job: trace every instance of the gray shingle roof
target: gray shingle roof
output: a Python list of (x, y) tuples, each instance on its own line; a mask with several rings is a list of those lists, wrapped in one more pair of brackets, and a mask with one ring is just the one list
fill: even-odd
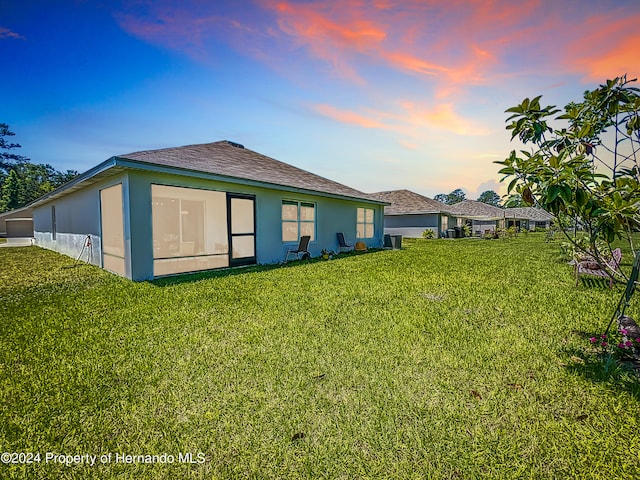
[(522, 219), (538, 221), (548, 221), (554, 218), (551, 214), (541, 209), (530, 207), (510, 208), (504, 209), (473, 200), (465, 200), (448, 207), (452, 215), (470, 218), (475, 218), (498, 219), (503, 218)]
[(496, 219), (503, 218), (505, 214), (505, 210), (485, 203), (473, 200), (464, 200), (464, 201), (448, 206), (449, 211), (456, 216), (471, 218), (479, 218)]
[(508, 219), (513, 217), (530, 220), (543, 222), (553, 220), (554, 216), (548, 212), (544, 210), (539, 208), (529, 207), (519, 207), (515, 208), (509, 208), (505, 209), (506, 214)]
[(445, 204), (408, 190), (404, 189), (402, 190), (386, 191), (373, 193), (369, 195), (382, 200), (392, 204), (384, 208), (384, 215), (422, 214), (427, 214), (447, 212), (450, 207)]
[(116, 158), (132, 160), (149, 164), (165, 166), (230, 177), (235, 179), (250, 180), (270, 184), (276, 186), (287, 186), (311, 191), (360, 199), (379, 201), (378, 199), (360, 191), (258, 153), (233, 142), (225, 141), (220, 141), (212, 143), (136, 152), (117, 156)]

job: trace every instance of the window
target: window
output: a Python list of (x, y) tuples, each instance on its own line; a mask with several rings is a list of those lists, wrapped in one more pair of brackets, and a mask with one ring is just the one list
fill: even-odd
[(283, 242), (298, 242), (301, 236), (309, 235), (312, 242), (315, 240), (315, 204), (306, 202), (302, 202), (287, 200), (282, 200), (282, 238)]
[(356, 236), (358, 238), (374, 238), (374, 210), (366, 208), (357, 208)]
[(51, 207), (51, 232), (52, 240), (56, 240), (56, 232), (57, 228), (56, 221), (56, 216), (55, 205)]

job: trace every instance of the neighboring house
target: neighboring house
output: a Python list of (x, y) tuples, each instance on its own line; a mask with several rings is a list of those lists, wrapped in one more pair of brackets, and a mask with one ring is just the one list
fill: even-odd
[(33, 223), (33, 209), (28, 206), (1, 213), (0, 214), (0, 237), (15, 238), (29, 238), (34, 236)]
[(548, 229), (554, 217), (553, 215), (540, 208), (528, 207), (519, 207), (517, 208), (509, 208), (505, 209), (505, 216), (507, 223), (507, 227), (511, 226), (515, 226), (522, 229), (535, 230), (535, 228), (541, 228)]
[(450, 218), (448, 212), (448, 205), (408, 190), (399, 190), (378, 192), (370, 195), (391, 204), (384, 207), (384, 233), (395, 235), (399, 234), (411, 238), (420, 238), (425, 230), (429, 229), (433, 231), (436, 238), (443, 236), (447, 229), (455, 225), (455, 220)]
[(172, 274), (251, 264), (267, 264), (284, 261), (287, 249), (297, 245), (301, 235), (311, 235), (310, 251), (315, 257), (323, 249), (337, 250), (337, 232), (343, 232), (348, 239), (362, 241), (369, 247), (381, 247), (383, 239), (383, 202), (359, 191), (255, 152), (228, 140), (213, 143), (139, 152), (112, 157), (63, 186), (32, 203), (36, 244), (74, 257), (83, 252), (83, 259), (136, 281)]
[(495, 232), (496, 228), (504, 228), (505, 222), (505, 210), (482, 202), (471, 200), (464, 200), (464, 201), (448, 206), (448, 208), (452, 215), (457, 218), (458, 227), (462, 227), (464, 224), (471, 226), (472, 234), (476, 236), (491, 232)]

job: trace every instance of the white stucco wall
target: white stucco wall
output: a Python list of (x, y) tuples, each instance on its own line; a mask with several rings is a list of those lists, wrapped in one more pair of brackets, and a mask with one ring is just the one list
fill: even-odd
[(343, 232), (349, 244), (356, 241), (356, 208), (361, 207), (374, 209), (375, 234), (373, 238), (363, 240), (369, 248), (380, 247), (382, 243), (383, 229), (383, 206), (364, 202), (330, 198), (304, 193), (286, 191), (249, 185), (152, 172), (132, 171), (129, 174), (131, 213), (131, 264), (135, 280), (145, 280), (153, 278), (153, 259), (151, 201), (151, 185), (156, 184), (190, 188), (201, 188), (241, 194), (255, 195), (256, 215), (256, 255), (258, 264), (269, 264), (283, 261), (288, 248), (298, 243), (282, 243), (282, 199), (316, 203), (316, 239), (308, 245), (311, 256), (319, 256), (322, 249), (338, 251), (336, 232)]
[[(100, 189), (120, 183), (126, 184), (126, 175), (118, 175), (102, 182), (87, 187), (57, 199), (52, 200), (34, 208), (33, 214), (35, 245), (42, 247), (76, 258), (82, 253), (81, 260), (91, 263), (98, 266), (102, 266), (102, 258), (100, 220)], [(52, 209), (55, 205), (56, 232), (54, 240), (52, 229)], [(87, 239), (90, 235), (91, 245), (83, 250)]]

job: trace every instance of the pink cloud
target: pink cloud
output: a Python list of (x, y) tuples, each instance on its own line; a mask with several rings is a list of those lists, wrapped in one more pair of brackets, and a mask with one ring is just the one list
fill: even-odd
[(13, 39), (26, 39), (23, 36), (4, 27), (0, 27), (0, 39), (6, 39), (4, 38)]
[(340, 122), (365, 128), (388, 129), (391, 127), (390, 126), (379, 120), (366, 115), (342, 109), (326, 104), (313, 105), (312, 109), (324, 116)]
[(640, 32), (637, 27), (640, 22), (640, 13), (628, 14), (619, 19), (614, 13), (604, 16), (595, 16), (588, 19), (583, 27), (584, 33), (575, 41), (571, 42), (568, 48), (567, 67), (583, 75), (589, 81), (601, 81), (619, 76), (626, 73), (633, 77), (640, 75), (640, 66), (638, 62), (640, 47)]
[(417, 105), (409, 101), (399, 102), (392, 111), (383, 111), (370, 109), (359, 112), (348, 110), (325, 104), (319, 104), (311, 107), (313, 111), (338, 122), (361, 127), (393, 131), (403, 136), (402, 140), (406, 145), (415, 144), (405, 137), (420, 138), (429, 130), (437, 130), (449, 132), (464, 136), (479, 136), (488, 134), (489, 130), (473, 120), (465, 118), (457, 113), (452, 103), (439, 103), (431, 106)]
[(576, 10), (575, 4), (548, 0), (448, 0), (323, 0), (311, 2), (296, 2), (289, 0), (254, 0), (254, 6), (192, 0), (161, 0), (152, 2), (135, 2), (116, 17), (124, 30), (151, 43), (186, 53), (203, 61), (215, 56), (215, 42), (221, 42), (278, 70), (308, 72), (310, 59), (314, 69), (321, 65), (321, 72), (360, 85), (375, 85), (377, 79), (374, 73), (381, 67), (400, 74), (424, 78), (436, 98), (444, 101), (477, 85), (492, 85), (504, 79), (540, 75), (576, 74), (586, 79), (601, 79), (635, 69), (640, 36), (637, 32), (640, 14), (629, 7), (612, 9), (605, 4), (591, 4), (590, 9)]
[[(534, 28), (529, 23), (530, 16), (540, 9), (540, 1), (519, 2), (516, 7), (506, 0), (484, 1), (469, 1), (453, 0), (447, 3), (439, 1), (373, 1), (373, 9), (370, 3), (353, 0), (317, 2), (301, 4), (279, 0), (262, 0), (261, 5), (275, 16), (280, 32), (297, 46), (306, 48), (311, 57), (329, 63), (337, 75), (361, 83), (368, 83), (363, 71), (368, 67), (382, 65), (402, 73), (429, 77), (438, 90), (439, 97), (445, 97), (465, 86), (489, 84), (495, 77), (495, 69), (507, 70), (503, 58), (504, 53), (512, 44), (507, 40), (511, 32), (524, 36)], [(537, 16), (544, 21), (549, 17), (545, 14)]]

